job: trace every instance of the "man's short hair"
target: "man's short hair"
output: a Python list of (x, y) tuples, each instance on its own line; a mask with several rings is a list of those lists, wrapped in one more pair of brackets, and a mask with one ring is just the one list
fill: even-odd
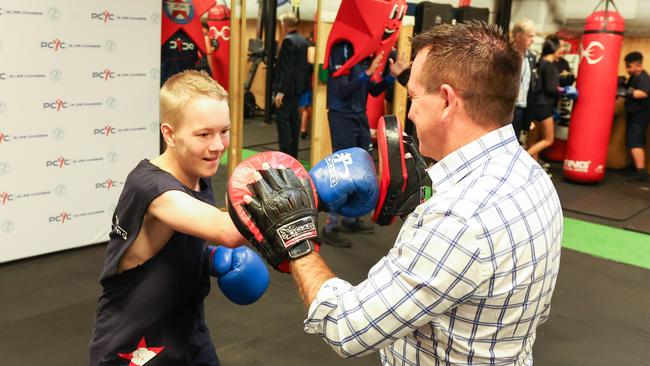
[(518, 34), (526, 33), (530, 31), (535, 31), (536, 27), (534, 22), (532, 20), (525, 18), (524, 18), (516, 22), (512, 28), (511, 33), (513, 37)]
[(424, 51), (428, 52), (424, 63), (420, 82), (429, 93), (437, 93), (442, 84), (448, 84), (460, 95), (465, 104), (466, 112), (471, 119), (482, 125), (491, 125), (496, 124), (504, 126), (511, 122), (520, 81), (521, 55), (508, 40), (500, 27), (476, 21), (471, 21), (454, 25), (442, 24), (417, 35), (413, 40), (414, 52)]
[(227, 100), (228, 94), (226, 90), (213, 79), (204, 71), (190, 70), (186, 70), (171, 77), (165, 82), (160, 91), (160, 123), (168, 123), (174, 126), (181, 120), (184, 108), (191, 99), (200, 96), (205, 96), (221, 100)]
[(642, 64), (643, 58), (643, 54), (637, 51), (633, 51), (633, 52), (628, 53), (624, 58), (625, 63), (628, 64), (635, 62), (641, 62)]
[(280, 18), (281, 23), (291, 28), (296, 28), (299, 24), (299, 20), (295, 14), (291, 12), (283, 15)]

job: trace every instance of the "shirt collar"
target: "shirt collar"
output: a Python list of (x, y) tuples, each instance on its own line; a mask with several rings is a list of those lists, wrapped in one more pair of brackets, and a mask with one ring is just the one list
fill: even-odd
[(435, 193), (443, 192), (452, 187), (466, 176), (472, 171), (488, 160), (493, 158), (498, 155), (508, 152), (514, 153), (520, 147), (511, 124), (505, 126), (490, 132), (451, 153), (430, 168), (428, 172), (433, 183), (432, 187)]

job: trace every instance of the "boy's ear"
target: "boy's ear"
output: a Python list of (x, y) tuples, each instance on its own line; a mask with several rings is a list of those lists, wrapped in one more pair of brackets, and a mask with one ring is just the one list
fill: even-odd
[(165, 122), (160, 125), (160, 130), (164, 140), (165, 140), (167, 146), (169, 147), (173, 147), (174, 145), (174, 140), (173, 136), (174, 134), (173, 127), (168, 123)]

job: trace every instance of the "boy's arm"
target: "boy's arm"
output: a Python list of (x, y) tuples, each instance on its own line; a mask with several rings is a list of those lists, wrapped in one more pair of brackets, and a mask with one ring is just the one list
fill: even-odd
[(214, 242), (227, 247), (235, 247), (248, 242), (239, 232), (233, 223), (228, 213), (222, 211), (213, 206), (192, 197), (184, 192), (177, 190), (170, 190), (162, 194), (152, 201), (147, 212), (173, 229), (173, 230)]

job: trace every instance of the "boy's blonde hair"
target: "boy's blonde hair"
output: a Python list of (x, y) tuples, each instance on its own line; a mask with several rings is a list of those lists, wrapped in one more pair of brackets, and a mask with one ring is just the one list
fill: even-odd
[(228, 94), (226, 90), (213, 79), (204, 71), (186, 70), (169, 78), (164, 84), (160, 91), (160, 123), (167, 123), (175, 127), (181, 119), (184, 107), (191, 99), (200, 96), (206, 96), (220, 100), (227, 100)]

